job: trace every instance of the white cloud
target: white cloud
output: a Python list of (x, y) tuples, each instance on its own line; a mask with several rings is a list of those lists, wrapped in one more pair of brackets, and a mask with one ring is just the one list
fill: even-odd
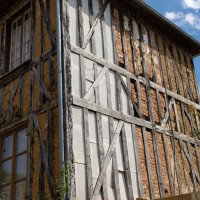
[(166, 12), (165, 15), (166, 18), (173, 21), (173, 20), (182, 19), (184, 16), (185, 15), (181, 12), (176, 13), (174, 12)]
[(167, 18), (179, 26), (183, 27), (186, 26), (190, 25), (191, 27), (195, 29), (200, 30), (200, 17), (196, 14), (192, 13), (188, 13), (178, 12), (177, 13), (173, 12), (166, 12), (165, 15), (166, 19)]
[(200, 0), (182, 0), (182, 3), (185, 8), (189, 8), (193, 9), (197, 10), (195, 9), (200, 9)]

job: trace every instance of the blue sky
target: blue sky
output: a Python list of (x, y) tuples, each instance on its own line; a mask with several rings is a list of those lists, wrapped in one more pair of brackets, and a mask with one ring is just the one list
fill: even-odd
[[(146, 0), (144, 1), (154, 9), (163, 15), (171, 21), (177, 25), (193, 37), (199, 41), (200, 41), (200, 0), (150, 0)], [(194, 59), (196, 74), (199, 87), (200, 89), (200, 56), (198, 56), (198, 57)]]

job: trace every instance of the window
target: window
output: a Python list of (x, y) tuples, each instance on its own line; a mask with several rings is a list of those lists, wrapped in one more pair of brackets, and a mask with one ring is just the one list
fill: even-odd
[(10, 25), (9, 23), (11, 33), (10, 34), (10, 43), (9, 60), (10, 58), (9, 65), (9, 70), (13, 70), (14, 69), (26, 61), (30, 59), (31, 47), (31, 10), (30, 8), (22, 11), (12, 20), (11, 19)]
[(27, 130), (26, 128), (24, 129), (20, 129), (12, 131), (1, 136), (0, 137), (1, 146), (0, 167), (0, 197), (4, 196), (7, 198), (5, 199), (14, 200), (22, 200), (26, 199), (26, 188), (27, 166)]

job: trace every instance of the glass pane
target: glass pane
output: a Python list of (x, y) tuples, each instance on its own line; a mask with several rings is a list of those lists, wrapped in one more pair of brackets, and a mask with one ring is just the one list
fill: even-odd
[(3, 159), (10, 157), (12, 154), (13, 139), (13, 135), (11, 135), (9, 136), (5, 138), (4, 137), (3, 143), (2, 158)]
[(22, 129), (24, 130), (20, 130), (17, 135), (17, 153), (19, 153), (26, 150), (27, 148), (27, 129)]
[(22, 22), (21, 18), (20, 17), (17, 21), (17, 27), (20, 27)]
[(16, 28), (16, 22), (14, 22), (13, 25), (13, 30), (17, 29)]
[(25, 200), (26, 198), (26, 181), (21, 181), (23, 182), (19, 182), (15, 184), (15, 200)]
[(22, 155), (17, 157), (16, 162), (16, 180), (26, 177), (26, 154), (24, 154)]
[(4, 184), (9, 183), (11, 180), (11, 174), (12, 162), (13, 161), (9, 160), (2, 163), (2, 173), (1, 180), (2, 178), (1, 183)]
[(10, 199), (10, 185), (0, 188), (0, 199), (1, 199), (5, 200), (3, 199), (8, 200)]

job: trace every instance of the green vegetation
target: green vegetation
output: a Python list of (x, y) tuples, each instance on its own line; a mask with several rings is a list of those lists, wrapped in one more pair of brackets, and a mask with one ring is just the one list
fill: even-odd
[[(59, 178), (56, 181), (56, 193), (58, 194), (58, 198), (56, 199), (49, 199), (46, 194), (38, 194), (40, 200), (62, 200), (62, 195), (66, 194), (67, 192), (68, 187), (68, 183), (67, 181), (69, 177), (70, 173), (69, 166), (70, 165), (66, 164), (61, 167)], [(6, 200), (4, 199), (0, 199), (1, 200)]]

